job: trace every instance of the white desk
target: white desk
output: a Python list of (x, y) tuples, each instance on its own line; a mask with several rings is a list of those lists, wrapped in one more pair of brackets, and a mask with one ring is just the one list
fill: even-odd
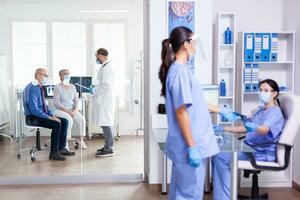
[[(254, 150), (250, 147), (238, 139), (239, 136), (235, 134), (224, 133), (224, 143), (219, 142), (220, 152), (228, 152), (232, 154), (231, 181), (231, 200), (237, 200), (237, 195), (238, 185), (237, 187), (238, 179), (238, 152), (253, 152)], [(162, 170), (163, 174), (162, 183), (162, 193), (166, 195), (167, 181), (167, 158), (164, 152), (165, 143), (168, 131), (167, 124), (167, 119), (166, 115), (154, 114), (152, 117), (152, 131), (154, 135), (155, 139), (158, 144), (163, 155), (163, 161)]]

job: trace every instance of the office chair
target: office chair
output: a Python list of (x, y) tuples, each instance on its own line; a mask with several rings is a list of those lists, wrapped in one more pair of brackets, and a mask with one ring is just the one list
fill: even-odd
[(285, 125), (279, 139), (278, 143), (271, 143), (256, 145), (259, 146), (265, 146), (273, 144), (277, 144), (277, 160), (273, 162), (256, 161), (252, 153), (247, 153), (250, 160), (248, 161), (238, 161), (238, 168), (244, 171), (244, 177), (249, 178), (249, 174), (253, 174), (252, 181), (251, 196), (239, 195), (238, 196), (239, 199), (268, 199), (268, 194), (259, 194), (258, 178), (258, 174), (263, 171), (282, 171), (288, 168), (290, 162), (291, 150), (293, 147), (296, 136), (300, 126), (300, 120), (299, 116), (300, 110), (300, 97), (292, 94), (287, 94), (283, 95), (280, 95), (279, 99), (280, 103), (280, 107), (285, 119)]
[(21, 153), (27, 151), (31, 152), (30, 153), (30, 155), (31, 161), (35, 161), (35, 152), (44, 150), (42, 151), (49, 149), (45, 144), (45, 147), (41, 147), (41, 143), (40, 138), (41, 140), (40, 133), (40, 129), (45, 127), (33, 126), (34, 125), (29, 125), (26, 123), (26, 119), (24, 120), (25, 124), (25, 128), (30, 129), (30, 132), (35, 131), (36, 135), (36, 139), (35, 146), (34, 146), (31, 148), (25, 148), (23, 149), (19, 148), (19, 151), (16, 158), (21, 159)]

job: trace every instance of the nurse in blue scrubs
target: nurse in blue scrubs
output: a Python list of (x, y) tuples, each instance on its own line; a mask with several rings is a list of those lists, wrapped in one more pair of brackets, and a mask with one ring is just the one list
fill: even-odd
[[(215, 155), (219, 152), (218, 145), (215, 138), (212, 124), (207, 105), (204, 98), (202, 89), (199, 83), (189, 69), (187, 65), (188, 61), (192, 59), (195, 53), (196, 45), (195, 37), (192, 31), (185, 27), (177, 27), (171, 33), (168, 39), (163, 40), (161, 53), (162, 63), (160, 67), (159, 75), (162, 85), (161, 95), (165, 97), (166, 101), (166, 108), (169, 130), (166, 143), (165, 152), (173, 162), (170, 191), (169, 196), (169, 200), (202, 200), (203, 194), (205, 171), (205, 158)], [(234, 116), (233, 112), (223, 112), (229, 118)]]
[[(263, 105), (254, 111), (252, 115), (247, 122), (243, 126), (229, 127), (223, 127), (219, 126), (214, 128), (216, 132), (226, 131), (236, 133), (247, 133), (244, 142), (250, 146), (254, 146), (260, 144), (274, 142), (274, 143), (278, 142), (281, 133), (284, 126), (284, 118), (279, 106), (279, 102), (277, 98), (279, 94), (279, 88), (276, 82), (270, 79), (266, 79), (260, 83), (259, 99)], [(220, 153), (213, 157), (213, 173), (214, 195), (214, 200), (230, 200), (230, 191), (231, 169), (230, 165), (231, 163), (231, 154), (227, 153)], [(254, 155), (256, 160), (261, 161), (269, 161), (271, 162), (276, 160), (276, 144), (259, 147), (255, 147), (255, 151)], [(248, 160), (246, 153), (239, 153), (239, 160)]]

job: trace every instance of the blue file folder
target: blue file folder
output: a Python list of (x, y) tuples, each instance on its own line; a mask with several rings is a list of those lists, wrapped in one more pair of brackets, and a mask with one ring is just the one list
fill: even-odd
[(278, 34), (276, 33), (272, 33), (271, 36), (271, 60), (272, 62), (276, 62), (278, 59)]
[(262, 34), (260, 33), (255, 33), (254, 44), (254, 59), (256, 62), (260, 62), (261, 60), (262, 44)]
[(244, 73), (244, 92), (251, 92), (251, 64), (245, 64)]
[(253, 57), (254, 51), (254, 33), (245, 33), (244, 36), (244, 61), (247, 62), (252, 62), (254, 61)]
[(270, 33), (263, 33), (262, 36), (262, 44), (261, 61), (264, 62), (268, 62), (270, 61), (270, 57), (271, 45)]
[(259, 66), (258, 64), (254, 64), (252, 65), (251, 76), (251, 91), (254, 92), (258, 92), (259, 90)]

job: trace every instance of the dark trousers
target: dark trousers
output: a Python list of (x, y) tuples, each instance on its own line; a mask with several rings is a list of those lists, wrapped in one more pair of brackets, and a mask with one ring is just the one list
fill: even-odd
[(63, 118), (59, 118), (61, 121), (61, 123), (58, 122), (53, 120), (43, 118), (39, 118), (31, 115), (30, 116), (26, 116), (26, 124), (30, 126), (36, 126), (52, 129), (51, 136), (51, 144), (50, 153), (54, 153), (59, 151), (65, 148), (66, 142), (67, 130), (68, 126), (68, 122), (67, 120)]

